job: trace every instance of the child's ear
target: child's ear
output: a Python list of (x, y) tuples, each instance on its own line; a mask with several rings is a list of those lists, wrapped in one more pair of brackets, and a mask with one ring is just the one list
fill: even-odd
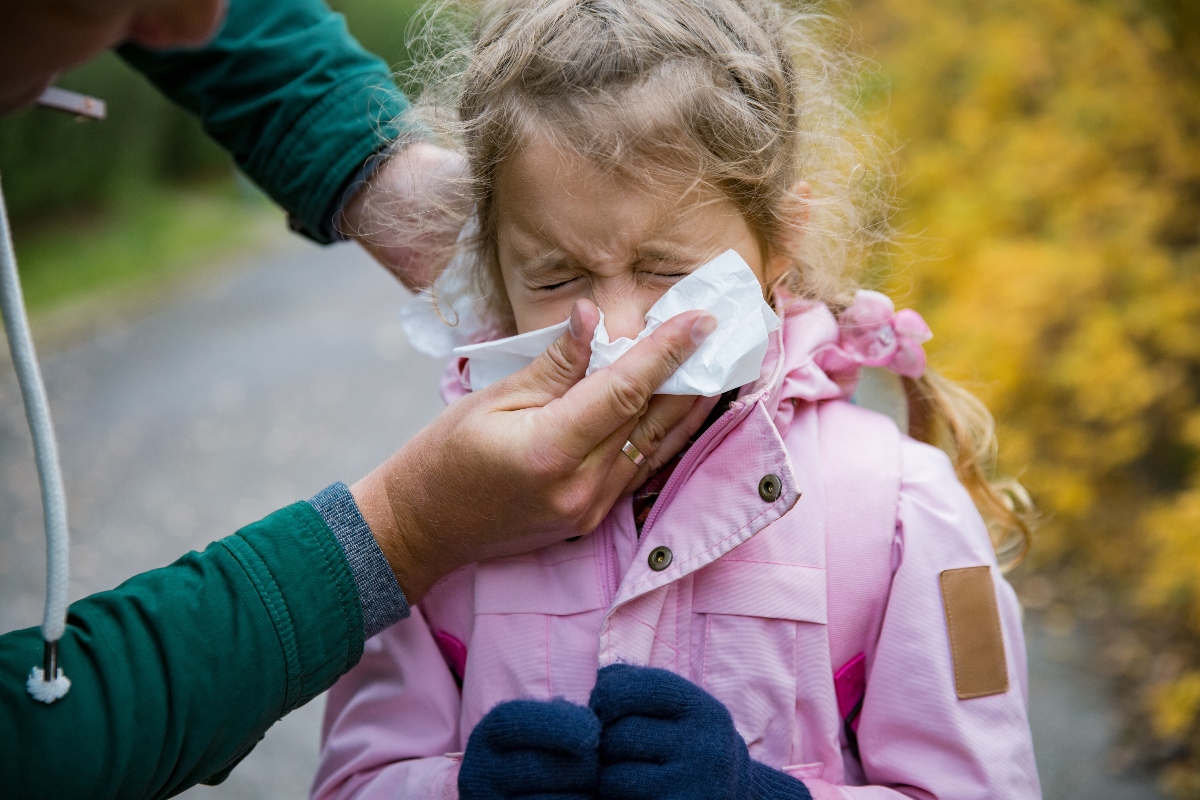
[(770, 255), (767, 265), (767, 277), (768, 285), (775, 285), (795, 263), (795, 255), (801, 251), (810, 218), (811, 187), (806, 181), (800, 180), (795, 183), (784, 200), (785, 206), (784, 214), (785, 226), (780, 250)]

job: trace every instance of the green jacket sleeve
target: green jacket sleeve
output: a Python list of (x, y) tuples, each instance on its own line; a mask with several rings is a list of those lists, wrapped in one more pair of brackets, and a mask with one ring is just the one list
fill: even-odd
[(293, 228), (318, 241), (329, 242), (328, 220), (344, 190), (365, 162), (400, 133), (399, 116), (407, 106), (402, 95), (394, 86), (386, 63), (364, 50), (350, 34), (341, 15), (333, 13), (321, 0), (231, 0), (228, 17), (221, 31), (209, 45), (199, 50), (158, 52), (127, 45), (117, 52), (173, 100), (199, 116), (206, 131), (233, 156), (240, 168), (290, 213)]
[(362, 608), (350, 567), (331, 530), (309, 503), (296, 503), (167, 567), (134, 577), (115, 590), (90, 596), (72, 605), (59, 661), (73, 685), (65, 697), (48, 706), (31, 699), (24, 686), (31, 667), (40, 664), (42, 645), (35, 627), (0, 637), (0, 796), (19, 798), (165, 798), (197, 783), (220, 780), (281, 716), (319, 694), (360, 659), (363, 646)]

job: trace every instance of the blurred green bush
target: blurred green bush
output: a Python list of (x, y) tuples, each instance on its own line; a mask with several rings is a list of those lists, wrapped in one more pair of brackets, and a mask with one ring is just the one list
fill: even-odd
[(120, 194), (134, 193), (146, 185), (177, 182), (226, 170), (228, 161), (223, 152), (205, 137), (196, 121), (158, 94), (150, 85), (111, 54), (106, 55), (63, 76), (58, 85), (100, 97), (108, 103), (110, 117), (102, 122), (78, 122), (61, 113), (36, 108), (0, 119), (0, 175), (14, 225), (59, 213), (98, 206)]
[[(147, 187), (178, 184), (228, 172), (229, 158), (204, 135), (195, 119), (160, 96), (150, 84), (110, 53), (64, 75), (58, 85), (104, 98), (108, 102), (109, 118), (99, 123), (77, 122), (60, 113), (34, 109), (0, 119), (0, 173), (10, 213), (17, 228), (38, 223), (61, 213), (100, 208), (118, 198), (134, 197)], [(350, 28), (365, 46), (394, 66), (405, 59), (404, 32), (416, 0), (335, 0), (330, 5), (346, 14)]]

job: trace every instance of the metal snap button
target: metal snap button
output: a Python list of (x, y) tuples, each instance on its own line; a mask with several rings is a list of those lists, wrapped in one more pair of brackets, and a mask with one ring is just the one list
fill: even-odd
[(758, 488), (759, 495), (766, 502), (772, 503), (780, 497), (782, 490), (782, 482), (778, 475), (772, 474), (768, 474), (761, 479)]
[(657, 546), (649, 553), (648, 560), (648, 564), (651, 569), (655, 571), (662, 571), (669, 567), (673, 559), (673, 553), (667, 546)]

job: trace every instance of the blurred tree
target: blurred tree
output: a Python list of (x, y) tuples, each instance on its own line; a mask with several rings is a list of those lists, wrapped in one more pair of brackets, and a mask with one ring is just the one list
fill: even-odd
[(326, 0), (332, 8), (345, 16), (349, 30), (366, 49), (378, 55), (395, 69), (402, 69), (407, 61), (406, 32), (414, 12), (421, 4), (420, 0)]
[[(194, 118), (161, 97), (153, 87), (112, 54), (107, 54), (63, 76), (58, 85), (102, 97), (109, 104), (109, 118), (101, 123), (78, 123), (62, 114), (35, 108), (0, 120), (0, 174), (9, 208), (17, 226), (62, 212), (99, 207), (118, 196), (132, 194), (149, 185), (171, 184), (228, 171), (229, 159), (207, 138)], [(330, 5), (345, 14), (350, 28), (363, 44), (390, 64), (399, 65), (405, 60), (404, 32), (417, 0), (336, 0)]]
[[(854, 12), (882, 67), (886, 120), (899, 140), (904, 209), (897, 222), (912, 235), (901, 249), (911, 259), (892, 289), (913, 294), (936, 334), (930, 351), (935, 365), (976, 389), (998, 416), (1002, 466), (1019, 473), (1046, 513), (1030, 565), (1056, 577), (1060, 597), (1125, 626), (1128, 647), (1118, 648), (1115, 667), (1135, 686), (1131, 732), (1145, 735), (1146, 755), (1164, 764), (1164, 783), (1180, 797), (1200, 797), (1200, 238), (1200, 6), (1184, 0), (859, 0)], [(1096, 609), (1097, 596), (1112, 603)]]
[(109, 104), (109, 118), (100, 123), (80, 123), (62, 114), (34, 108), (0, 120), (0, 174), (11, 213), (18, 222), (60, 211), (96, 205), (120, 192), (133, 192), (149, 183), (174, 181), (225, 169), (228, 161), (222, 152), (207, 139), (194, 119), (168, 102), (113, 55), (108, 54), (64, 76), (59, 85), (101, 97)]

